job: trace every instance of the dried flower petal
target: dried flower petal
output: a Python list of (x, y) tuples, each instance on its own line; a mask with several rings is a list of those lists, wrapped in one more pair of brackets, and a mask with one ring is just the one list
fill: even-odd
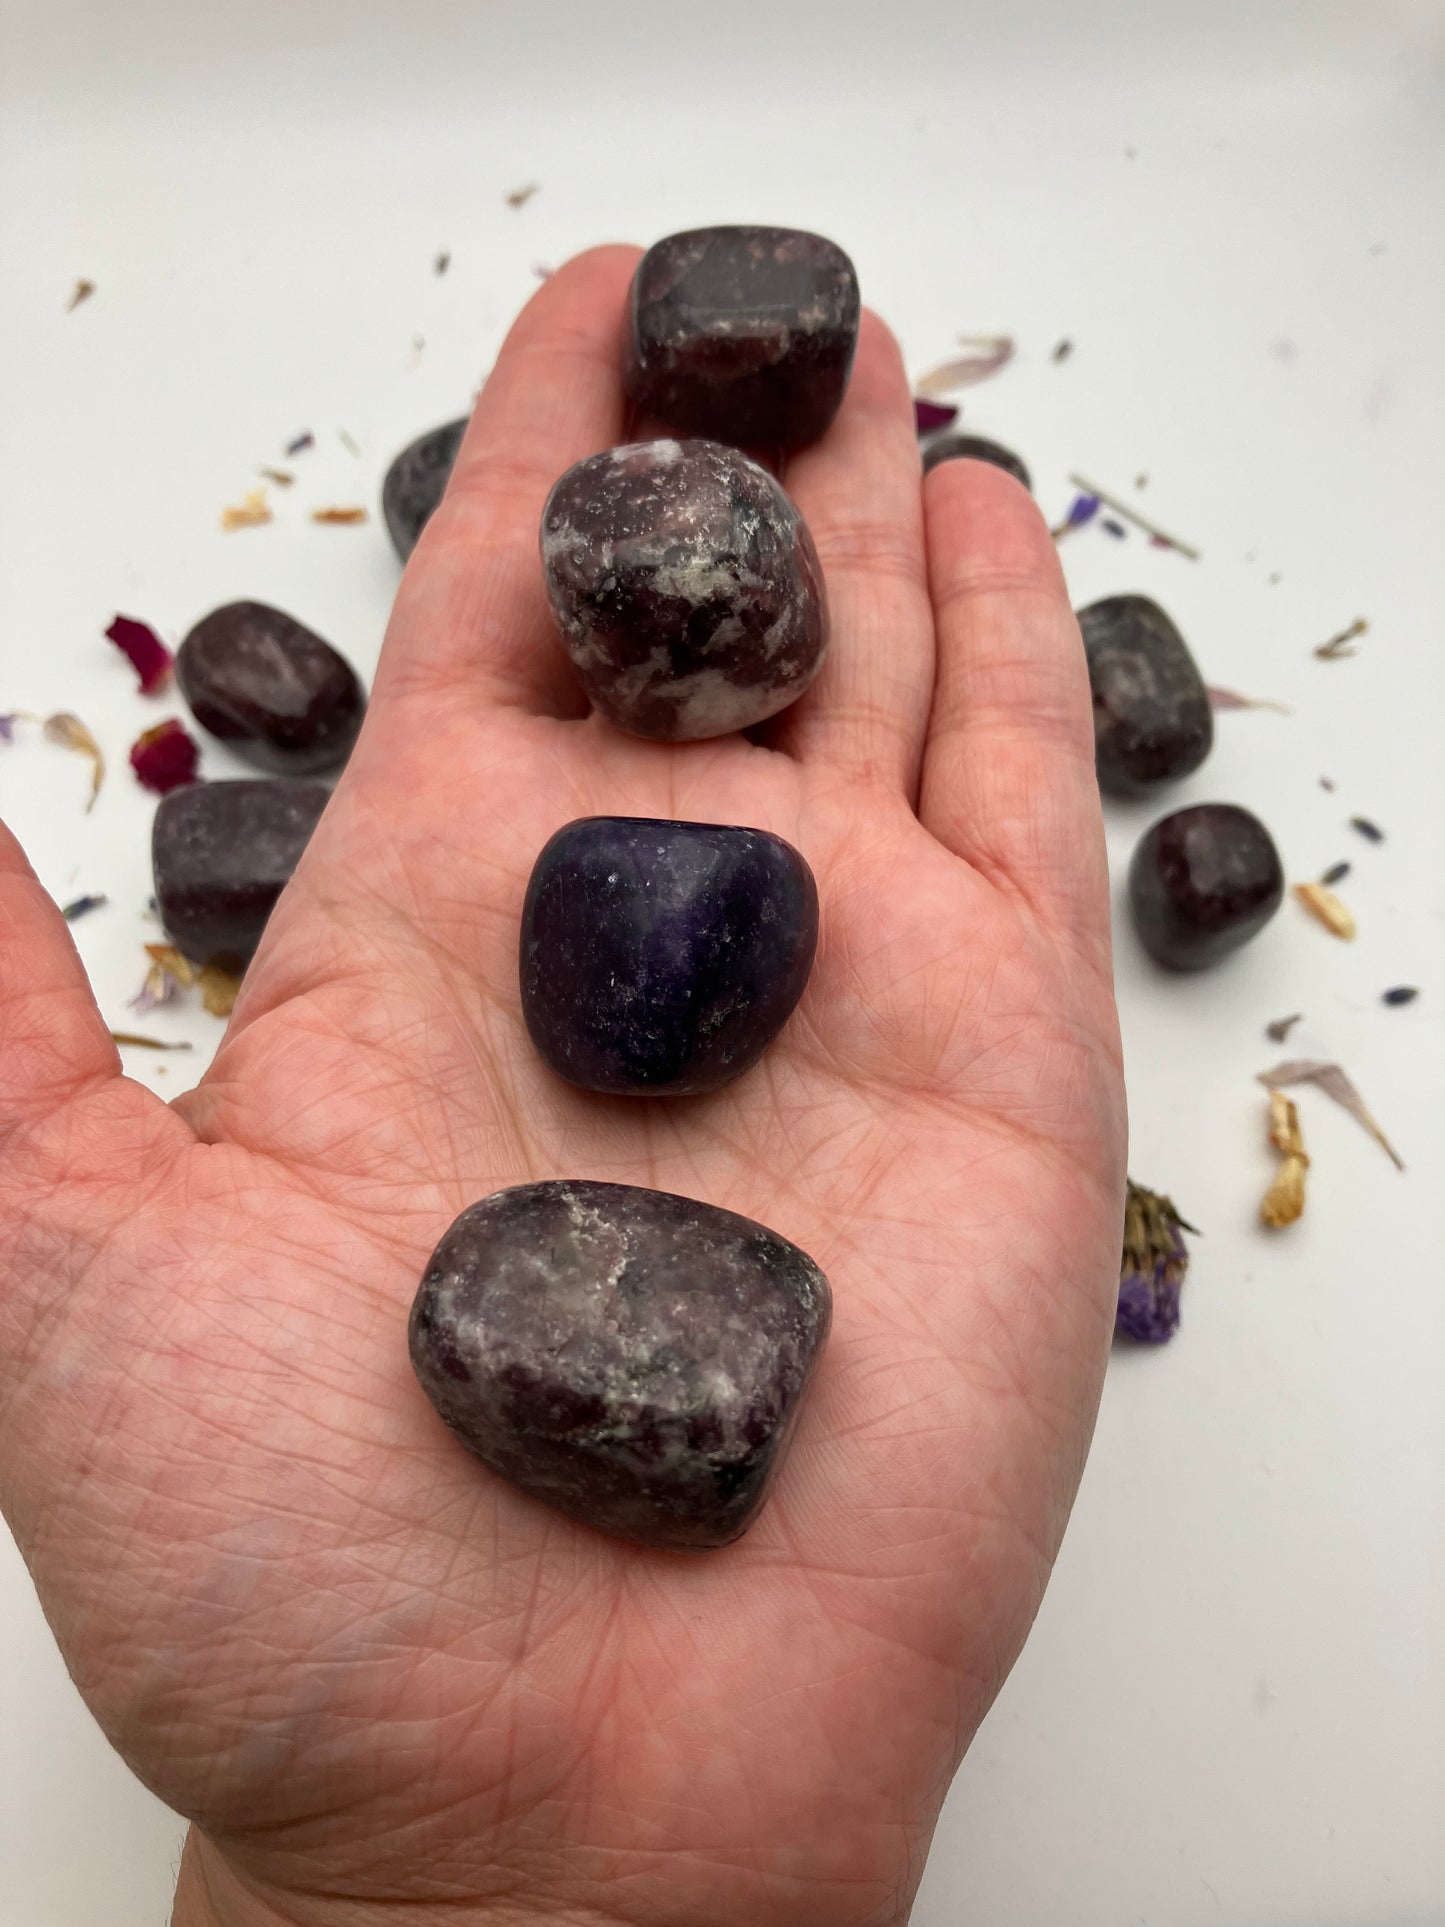
[(1189, 1260), (1180, 1230), (1194, 1231), (1167, 1197), (1151, 1192), (1129, 1179), (1127, 1185), (1119, 1290), (1116, 1313), (1116, 1331), (1141, 1343), (1165, 1343), (1179, 1326), (1180, 1295)]
[(506, 194), (504, 198), (507, 205), (515, 209), (521, 209), (540, 189), (540, 183), (530, 183)]
[(1296, 1106), (1279, 1091), (1271, 1089), (1269, 1139), (1281, 1154), (1283, 1161), (1261, 1205), (1261, 1219), (1270, 1228), (1282, 1228), (1297, 1221), (1303, 1213), (1305, 1201), (1305, 1178), (1310, 1161), (1304, 1149), (1299, 1127)]
[(130, 763), (142, 787), (162, 795), (196, 780), (199, 760), (199, 747), (179, 720), (172, 718), (142, 733), (130, 750)]
[(1368, 631), (1369, 623), (1365, 618), (1357, 618), (1345, 628), (1314, 649), (1313, 654), (1321, 660), (1335, 660), (1354, 655), (1356, 651), (1350, 646), (1354, 639)]
[(1293, 886), (1293, 893), (1306, 909), (1332, 934), (1344, 940), (1352, 940), (1356, 934), (1356, 921), (1350, 910), (1328, 887), (1319, 883), (1307, 882)]
[(81, 278), (76, 281), (70, 298), (66, 306), (66, 312), (72, 312), (96, 293), (96, 284), (89, 279)]
[(314, 510), (311, 519), (319, 524), (340, 525), (356, 525), (367, 521), (369, 511), (364, 507), (331, 507)]
[(1337, 862), (1329, 867), (1320, 879), (1321, 884), (1328, 888), (1332, 887), (1346, 876), (1350, 872), (1351, 864), (1347, 861), (1341, 861)]
[(1268, 1072), (1259, 1074), (1257, 1081), (1273, 1089), (1311, 1081), (1350, 1114), (1376, 1141), (1401, 1171), (1405, 1169), (1403, 1162), (1366, 1106), (1352, 1081), (1339, 1064), (1325, 1061), (1307, 1060), (1291, 1060), (1278, 1065)]
[(291, 471), (271, 466), (262, 466), (258, 471), (261, 475), (279, 487), (289, 487), (294, 484), (295, 476)]
[(1100, 507), (1100, 499), (1097, 495), (1077, 494), (1063, 521), (1052, 529), (1051, 533), (1055, 540), (1074, 529), (1085, 525), (1097, 515)]
[(100, 792), (105, 773), (104, 757), (99, 746), (89, 729), (77, 716), (69, 712), (58, 712), (46, 718), (43, 727), (46, 740), (84, 755), (90, 760), (92, 768), (92, 784), (90, 797), (86, 806), (87, 814), (91, 811)]
[(313, 447), (315, 442), (314, 434), (310, 431), (302, 431), (286, 445), (285, 454), (293, 458), (300, 453)]
[(200, 970), (197, 980), (201, 991), (204, 1008), (212, 1015), (230, 1017), (240, 986), (240, 977), (212, 965), (206, 965)]
[(960, 388), (976, 384), (996, 374), (1013, 358), (1015, 344), (1012, 337), (1004, 335), (959, 336), (960, 344), (970, 348), (970, 353), (939, 365), (918, 378), (914, 385), (917, 394), (930, 399), (948, 395)]
[(141, 1014), (173, 1002), (181, 989), (191, 987), (196, 981), (196, 969), (177, 948), (168, 944), (149, 944), (144, 947), (151, 961), (140, 990), (128, 1006)]
[(266, 493), (263, 489), (247, 491), (241, 505), (223, 508), (221, 516), (221, 528), (227, 532), (268, 523), (274, 518), (266, 500)]
[(117, 614), (105, 635), (124, 653), (139, 676), (141, 694), (156, 694), (169, 679), (173, 658), (170, 650), (147, 624), (136, 619)]
[(1283, 714), (1292, 713), (1286, 706), (1271, 699), (1257, 699), (1245, 696), (1226, 688), (1206, 685), (1206, 692), (1212, 709), (1216, 711), (1267, 709)]
[(1269, 1022), (1266, 1026), (1266, 1035), (1275, 1042), (1282, 1043), (1286, 1041), (1289, 1031), (1293, 1026), (1302, 1020), (1303, 1013), (1295, 1013), (1283, 1018)]
[(119, 1031), (111, 1031), (110, 1036), (117, 1045), (132, 1047), (139, 1047), (161, 1051), (190, 1051), (193, 1047), (189, 1041), (164, 1041), (135, 1033)]
[(1386, 834), (1370, 820), (1357, 815), (1350, 818), (1350, 825), (1368, 841), (1375, 844), (1383, 843)]
[(920, 435), (927, 434), (951, 425), (959, 416), (960, 410), (956, 405), (934, 401), (921, 397), (914, 397), (915, 431)]
[(0, 713), (0, 742), (8, 745), (14, 743), (14, 724), (20, 712)]
[(63, 906), (61, 914), (67, 922), (73, 922), (108, 903), (108, 897), (103, 894), (88, 894), (80, 897)]
[(1199, 560), (1202, 554), (1197, 548), (1167, 533), (1145, 518), (1127, 502), (1092, 483), (1077, 473), (1071, 473), (1068, 478), (1072, 485), (1086, 495), (1091, 496), (1148, 535), (1154, 545), (1172, 549), (1193, 560)]
[(1420, 994), (1418, 987), (1401, 985), (1391, 988), (1382, 993), (1382, 1002), (1388, 1006), (1397, 1007), (1412, 1003)]

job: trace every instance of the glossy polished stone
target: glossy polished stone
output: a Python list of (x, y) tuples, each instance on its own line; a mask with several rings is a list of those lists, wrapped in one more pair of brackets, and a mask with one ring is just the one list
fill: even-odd
[(158, 912), (169, 938), (189, 959), (234, 971), (243, 970), (254, 952), (274, 904), (294, 870), (331, 793), (321, 785), (273, 779), (248, 779), (197, 785), (171, 792), (157, 806), (152, 836), (154, 886)]
[(176, 681), (197, 722), (254, 766), (282, 775), (308, 775), (339, 768), (351, 751), (365, 714), (366, 696), (353, 669), (329, 643), (281, 610), (260, 602), (242, 601), (220, 607), (195, 625), (182, 644), (175, 660)]
[(410, 1318), (410, 1353), (417, 1378), (443, 1420), (491, 1468), (526, 1493), (594, 1527), (658, 1548), (697, 1550), (727, 1545), (753, 1522), (774, 1476), (829, 1327), (831, 1296), (825, 1276), (800, 1249), (749, 1219), (671, 1194), (612, 1184), (554, 1180), (503, 1191), (471, 1206), (448, 1229), (426, 1269)]
[(1284, 893), (1284, 874), (1278, 851), (1266, 827), (1251, 812), (1232, 804), (1204, 804), (1177, 811), (1149, 828), (1137, 847), (1130, 865), (1128, 888), (1133, 917), (1144, 947), (1158, 963), (1177, 970), (1195, 970), (1214, 964), (1255, 936), (1278, 910)]
[(635, 404), (684, 434), (706, 436), (750, 447), (801, 446), (824, 434), (842, 402), (856, 347), (860, 312), (858, 282), (850, 259), (834, 242), (804, 231), (758, 226), (725, 226), (681, 232), (657, 243), (643, 256), (632, 285), (624, 365), (624, 385)]
[(541, 548), (547, 592), (568, 653), (592, 704), (620, 728), (637, 735), (671, 741), (709, 738), (758, 723), (793, 702), (818, 672), (828, 644), (828, 615), (819, 562), (807, 526), (783, 489), (758, 463), (718, 442), (665, 440), (613, 448), (579, 462), (558, 480), (543, 510)]
[(586, 1089), (616, 1094), (684, 1095), (716, 1090), (753, 1066), (799, 1003), (818, 942), (818, 898), (812, 871), (792, 845), (760, 830), (637, 818), (595, 817), (572, 822), (550, 839), (535, 864), (523, 907), (520, 953), (521, 1009), (538, 1053), (558, 1075)]
[(1030, 473), (1021, 458), (1002, 445), (983, 437), (964, 434), (946, 434), (930, 442), (923, 452), (922, 462), (925, 475), (945, 461), (960, 459), (973, 459), (1001, 468), (1015, 478), (1027, 489), (1031, 489)]
[(1124, 594), (1103, 599), (1077, 612), (1087, 659), (1093, 702), (1097, 771), (1101, 788), (1118, 795), (1141, 795), (1197, 769), (1207, 757), (1213, 742), (1213, 716), (1204, 681), (1179, 630), (1158, 604), (1139, 594)]
[(383, 515), (394, 545), (403, 563), (409, 558), (425, 526), (443, 496), (467, 426), (466, 417), (427, 432), (408, 445), (393, 461), (384, 480), (382, 494)]

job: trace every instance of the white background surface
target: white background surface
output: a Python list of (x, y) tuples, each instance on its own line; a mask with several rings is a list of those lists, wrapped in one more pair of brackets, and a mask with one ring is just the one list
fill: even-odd
[[(778, 5), (549, 5), (0, 0), (0, 710), (75, 708), (102, 736), (113, 770), (94, 816), (83, 816), (84, 765), (28, 734), (0, 755), (0, 806), (59, 899), (100, 889), (112, 902), (74, 931), (112, 1024), (141, 976), (150, 805), (125, 768), (126, 746), (157, 715), (100, 634), (118, 608), (177, 638), (207, 608), (245, 594), (289, 607), (371, 671), (397, 576), (383, 528), (316, 528), (312, 505), (373, 501), (386, 461), (412, 434), (464, 410), (538, 264), (605, 237), (641, 239), (720, 218), (814, 225), (844, 242), (917, 371), (948, 355), (958, 331), (1014, 331), (1017, 364), (967, 397), (966, 424), (1019, 448), (1051, 518), (1067, 504), (1072, 466), (1125, 493), (1205, 552), (1199, 563), (1088, 529), (1064, 548), (1076, 601), (1131, 587), (1159, 596), (1191, 639), (1210, 679), (1293, 709), (1221, 716), (1212, 760), (1167, 800), (1238, 799), (1267, 818), (1296, 880), (1348, 856), (1359, 941), (1340, 945), (1289, 903), (1259, 943), (1208, 977), (1166, 980), (1118, 933), (1135, 1170), (1203, 1226), (1179, 1340), (1161, 1354), (1116, 1354), (1080, 1503), (1034, 1637), (956, 1783), (914, 1916), (915, 1927), (1445, 1922), (1445, 1269), (1440, 1254), (1445, 929), (1440, 474), (1445, 15), (1437, 5)], [(0, 1927), (157, 1927), (166, 1915), (180, 1830), (113, 1758), (69, 1685), (9, 1539), (0, 1551)], [(1402, 1177), (1345, 1116), (1308, 1091), (1300, 1106), (1315, 1165), (1305, 1221), (1273, 1238), (1254, 1219), (1272, 1168), (1255, 1074), (1280, 1056), (1263, 1023), (1303, 1009), (1289, 1052), (1343, 1059), (1406, 1156)], [(302, 427), (318, 435), (271, 527), (223, 536), (217, 514)], [(132, 1054), (131, 1072), (173, 1093), (205, 1060)], [(1372, 622), (1354, 660), (1320, 664), (1310, 648), (1359, 613)], [(1110, 807), (1115, 878), (1154, 809)], [(214, 1041), (215, 1020), (164, 1013), (146, 1029)], [(1402, 980), (1424, 986), (1416, 1006), (1384, 1010), (1379, 991)], [(1389, 832), (1375, 849), (1346, 827), (1357, 810)], [(74, 315), (62, 311), (78, 275), (99, 291)], [(503, 194), (531, 180), (542, 190), (518, 212)]]

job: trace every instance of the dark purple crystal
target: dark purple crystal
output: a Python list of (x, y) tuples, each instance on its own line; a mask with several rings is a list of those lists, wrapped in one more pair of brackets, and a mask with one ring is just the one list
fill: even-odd
[(364, 718), (367, 698), (353, 669), (331, 645), (286, 613), (263, 603), (243, 600), (217, 609), (192, 628), (176, 656), (175, 679), (197, 722), (254, 766), (283, 775), (310, 775), (339, 767), (348, 757)]
[(723, 226), (678, 233), (655, 244), (640, 262), (632, 286), (624, 374), (628, 394), (639, 407), (681, 431), (751, 447), (800, 446), (824, 434), (842, 402), (859, 334), (859, 289), (852, 261), (834, 242), (804, 231), (760, 226)]
[(168, 937), (188, 958), (234, 971), (242, 971), (254, 952), (274, 904), (296, 866), (331, 793), (321, 785), (273, 779), (252, 779), (196, 785), (171, 792), (157, 806), (151, 838), (156, 906)]
[(632, 1186), (554, 1180), (500, 1192), (468, 1208), (445, 1233), (426, 1270), (410, 1316), (410, 1353), (417, 1378), (445, 1423), (492, 1469), (531, 1496), (602, 1530), (658, 1548), (697, 1550), (725, 1545), (745, 1531), (763, 1504), (827, 1333), (832, 1302), (826, 1278), (800, 1249), (755, 1222), (704, 1203)]
[(1203, 804), (1180, 810), (1156, 823), (1143, 835), (1130, 865), (1128, 888), (1133, 915), (1143, 946), (1156, 961), (1175, 970), (1194, 970), (1214, 964), (1257, 934), (1280, 907), (1284, 890), (1283, 868), (1276, 846), (1263, 824), (1247, 810), (1231, 804)]
[(763, 467), (735, 449), (710, 441), (658, 441), (614, 448), (577, 463), (555, 484), (542, 515), (541, 546), (547, 591), (567, 649), (592, 704), (623, 730), (664, 741), (710, 738), (760, 722), (793, 702), (821, 667), (828, 640), (827, 608), (817, 555), (805, 523), (785, 491)]
[(520, 952), (521, 1010), (539, 1054), (558, 1075), (587, 1089), (617, 1094), (686, 1095), (716, 1090), (754, 1065), (798, 1004), (812, 966), (818, 931), (818, 899), (812, 871), (792, 845), (761, 830), (639, 818), (597, 817), (574, 821), (550, 839), (534, 866), (523, 909)]
[(1019, 481), (1027, 489), (1031, 489), (1031, 474), (1022, 459), (1004, 446), (986, 438), (964, 434), (946, 434), (930, 442), (923, 453), (923, 470), (926, 474), (943, 462), (956, 459), (973, 459), (999, 467)]
[(1203, 763), (1213, 743), (1213, 717), (1206, 686), (1181, 633), (1161, 607), (1144, 595), (1127, 594), (1106, 598), (1078, 611), (1093, 697), (1097, 770), (1101, 788), (1118, 795), (1146, 795), (1160, 783), (1187, 775)]
[(383, 515), (400, 559), (408, 560), (425, 526), (443, 496), (467, 426), (466, 417), (435, 428), (411, 443), (397, 456), (386, 473), (382, 494)]

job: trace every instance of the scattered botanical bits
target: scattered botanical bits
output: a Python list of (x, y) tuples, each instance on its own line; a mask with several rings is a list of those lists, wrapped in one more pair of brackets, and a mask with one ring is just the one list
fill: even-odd
[(960, 388), (976, 384), (997, 374), (1013, 357), (1015, 345), (1012, 337), (1003, 335), (959, 336), (960, 344), (969, 349), (969, 353), (939, 365), (919, 378), (914, 386), (918, 394), (930, 399), (945, 396)]
[(96, 284), (88, 279), (82, 278), (77, 280), (66, 306), (66, 312), (72, 312), (94, 295), (96, 291)]
[(159, 1051), (190, 1051), (193, 1047), (189, 1041), (164, 1041), (136, 1033), (117, 1031), (110, 1031), (112, 1041), (121, 1046), (144, 1048)]
[(272, 512), (267, 502), (266, 491), (262, 490), (248, 490), (241, 505), (224, 507), (221, 516), (221, 528), (227, 532), (268, 523), (273, 519)]
[(1293, 886), (1293, 893), (1305, 908), (1332, 934), (1343, 940), (1353, 940), (1357, 930), (1356, 920), (1346, 905), (1326, 885), (1310, 882)]
[(1327, 888), (1332, 887), (1339, 882), (1350, 872), (1351, 865), (1348, 861), (1342, 860), (1330, 866), (1320, 879), (1321, 884)]
[(1109, 508), (1125, 520), (1133, 524), (1149, 536), (1155, 545), (1176, 550), (1190, 559), (1199, 561), (1201, 553), (1197, 548), (1169, 534), (1142, 516), (1131, 505), (1075, 473), (1071, 473), (1068, 478), (1073, 486)]
[(221, 1017), (230, 1017), (240, 986), (241, 978), (212, 965), (206, 965), (198, 972), (196, 980), (201, 991), (204, 1008), (210, 1014)]
[(1100, 501), (1097, 495), (1080, 494), (1076, 496), (1063, 520), (1050, 531), (1056, 541), (1069, 532), (1090, 522), (1098, 513)]
[(555, 271), (552, 267), (543, 263), (533, 263), (531, 271), (534, 277), (540, 281), (544, 281), (550, 278)]
[(1063, 338), (1056, 345), (1052, 352), (1051, 358), (1054, 363), (1061, 363), (1067, 360), (1072, 353), (1074, 345), (1071, 339)]
[(1370, 627), (1368, 621), (1362, 617), (1356, 619), (1345, 628), (1314, 649), (1313, 654), (1321, 660), (1334, 660), (1352, 656), (1357, 653), (1351, 645), (1354, 639), (1366, 633)]
[(958, 417), (960, 411), (957, 405), (935, 401), (916, 396), (913, 401), (916, 432), (920, 435), (928, 434), (951, 425)]
[(1273, 1041), (1281, 1044), (1285, 1042), (1291, 1028), (1303, 1019), (1303, 1013), (1296, 1013), (1270, 1022), (1265, 1027), (1267, 1036)]
[(338, 428), (337, 432), (338, 438), (351, 454), (357, 457), (361, 456), (362, 450), (359, 444), (346, 428)]
[(1370, 843), (1379, 844), (1385, 840), (1385, 833), (1372, 821), (1357, 815), (1350, 818), (1351, 826)]
[(95, 910), (108, 904), (108, 897), (103, 894), (93, 894), (80, 897), (63, 906), (61, 913), (66, 922), (74, 922)]
[(362, 506), (320, 508), (313, 511), (311, 519), (315, 522), (328, 525), (355, 525), (367, 522), (370, 512)]
[(1388, 989), (1382, 995), (1382, 1002), (1388, 1006), (1395, 1007), (1406, 1005), (1414, 1001), (1420, 994), (1418, 987), (1402, 985)]
[(1303, 1213), (1305, 1202), (1305, 1178), (1310, 1161), (1304, 1149), (1295, 1105), (1278, 1090), (1270, 1089), (1269, 1141), (1281, 1154), (1283, 1161), (1261, 1205), (1260, 1215), (1264, 1225), (1273, 1228), (1283, 1228), (1297, 1221)]
[(141, 694), (152, 695), (158, 693), (169, 680), (173, 658), (170, 650), (147, 624), (136, 619), (118, 614), (104, 634), (124, 653), (139, 676)]
[(1334, 780), (1326, 776), (1321, 776), (1318, 780), (1321, 788), (1329, 793), (1334, 793), (1336, 786)]
[(150, 962), (140, 990), (128, 1006), (142, 1015), (172, 1002), (180, 989), (189, 988), (196, 980), (195, 968), (177, 948), (167, 944), (147, 944), (145, 948)]
[(433, 266), (436, 276), (443, 276), (448, 272), (452, 258), (449, 250), (443, 249), (436, 255)]
[(1147, 486), (1149, 479), (1148, 473), (1142, 471), (1135, 475), (1133, 486), (1137, 489), (1142, 490)]
[(91, 731), (77, 716), (69, 712), (59, 712), (46, 718), (42, 727), (46, 740), (84, 755), (89, 759), (92, 769), (92, 784), (90, 797), (86, 806), (86, 813), (91, 812), (104, 780), (105, 768), (103, 754)]
[(1124, 539), (1127, 534), (1127, 530), (1121, 522), (1109, 517), (1101, 518), (1100, 526), (1108, 533), (1117, 539)]
[(1157, 1345), (1167, 1341), (1178, 1327), (1180, 1316), (1180, 1293), (1190, 1258), (1180, 1230), (1195, 1231), (1167, 1197), (1149, 1191), (1127, 1179), (1126, 1206), (1115, 1330), (1139, 1342)]
[(142, 733), (130, 750), (130, 763), (141, 785), (152, 792), (162, 795), (196, 780), (199, 760), (199, 746), (178, 719), (171, 718)]
[(280, 487), (289, 487), (294, 484), (295, 476), (291, 471), (271, 466), (263, 466), (257, 471), (265, 478)]
[(0, 713), (0, 742), (9, 745), (14, 743), (14, 725), (19, 712)]
[(1287, 715), (1292, 713), (1287, 706), (1271, 699), (1255, 699), (1226, 688), (1215, 686), (1206, 686), (1206, 691), (1212, 710), (1223, 711), (1266, 709)]
[(1278, 1065), (1268, 1072), (1259, 1074), (1258, 1081), (1271, 1089), (1285, 1087), (1303, 1082), (1312, 1082), (1350, 1114), (1378, 1143), (1398, 1169), (1403, 1171), (1405, 1166), (1365, 1104), (1354, 1084), (1338, 1063), (1310, 1060), (1292, 1060)]
[(507, 205), (514, 209), (521, 209), (540, 189), (540, 183), (529, 183), (506, 194), (504, 198)]
[(286, 445), (285, 452), (287, 456), (292, 458), (314, 446), (315, 440), (314, 434), (310, 431), (303, 431)]

